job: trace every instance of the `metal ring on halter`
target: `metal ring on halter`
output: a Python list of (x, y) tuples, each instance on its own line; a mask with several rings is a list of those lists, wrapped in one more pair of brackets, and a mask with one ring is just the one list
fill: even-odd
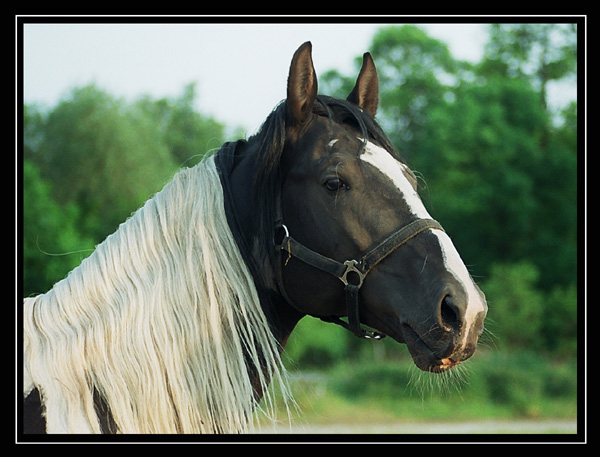
[[(360, 270), (356, 267), (360, 264), (357, 260), (353, 259), (352, 260), (348, 260), (344, 262), (346, 269), (342, 275), (339, 278), (344, 284), (346, 286), (350, 283), (350, 284), (358, 287), (359, 289), (362, 285), (366, 275)], [(357, 273), (359, 281), (357, 283), (350, 281), (349, 282), (347, 277), (349, 273)]]
[[(287, 265), (292, 256), (290, 242), (290, 234), (288, 229), (286, 225), (285, 224), (281, 224), (281, 228), (284, 230), (285, 234), (284, 238), (282, 240), (281, 245), (281, 249), (286, 250), (288, 253), (287, 259), (285, 261), (284, 266), (288, 266)], [(287, 248), (283, 247), (284, 243), (287, 239)]]

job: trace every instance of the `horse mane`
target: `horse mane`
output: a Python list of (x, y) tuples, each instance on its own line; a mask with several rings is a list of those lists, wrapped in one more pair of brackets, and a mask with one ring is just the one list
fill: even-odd
[[(240, 153), (255, 156), (254, 203), (250, 209), (253, 233), (243, 233), (228, 223), (222, 184), (213, 155), (191, 169), (181, 170), (166, 186), (100, 244), (93, 253), (46, 294), (24, 299), (24, 396), (38, 388), (44, 406), (47, 433), (99, 433), (103, 431), (98, 415), (96, 397), (107, 407), (118, 433), (234, 433), (250, 431), (255, 423), (257, 409), (274, 416), (274, 398), (269, 386), (271, 379), (281, 386), (286, 400), (288, 393), (279, 345), (270, 326), (275, 316), (268, 284), (255, 257), (258, 252), (275, 265), (273, 242), (276, 213), (283, 181), (281, 163), (285, 140), (286, 104), (284, 100), (267, 118), (258, 132), (246, 142), (240, 142)], [(312, 113), (354, 129), (366, 141), (374, 141), (395, 155), (395, 149), (374, 118), (352, 103), (318, 95)], [(252, 252), (239, 248), (240, 237), (246, 237)]]
[(182, 170), (158, 193), (128, 219), (74, 270), (47, 293), (24, 300), (24, 396), (37, 387), (45, 405), (47, 433), (97, 433), (102, 432), (93, 397), (98, 394), (109, 410), (119, 433), (237, 433), (251, 430), (259, 407), (256, 392), (262, 392), (265, 411), (271, 414), (274, 402), (268, 386), (271, 379), (285, 387), (285, 375), (280, 358), (280, 349), (270, 330), (251, 274), (237, 248), (223, 209), (223, 193), (213, 156), (193, 168)]

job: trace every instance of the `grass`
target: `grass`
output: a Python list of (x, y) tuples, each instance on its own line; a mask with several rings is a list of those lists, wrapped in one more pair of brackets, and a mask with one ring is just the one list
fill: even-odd
[(407, 422), (442, 422), (447, 421), (575, 419), (577, 415), (577, 366), (573, 360), (553, 361), (536, 354), (527, 353), (507, 354), (490, 352), (477, 354), (472, 360), (441, 376), (421, 372), (407, 359), (377, 361), (368, 360), (342, 362), (324, 369), (310, 371), (293, 369), (290, 373), (291, 386), (298, 408), (292, 419), (311, 424), (323, 424)]

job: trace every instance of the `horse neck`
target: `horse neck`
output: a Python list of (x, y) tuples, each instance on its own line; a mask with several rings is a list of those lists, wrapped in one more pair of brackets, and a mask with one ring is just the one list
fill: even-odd
[(267, 313), (267, 319), (271, 327), (272, 332), (279, 343), (282, 351), (285, 347), (289, 337), (297, 324), (305, 315), (288, 304), (286, 300), (281, 295), (277, 295), (271, 302), (272, 312)]
[(232, 207), (231, 211), (236, 215), (236, 221), (231, 222), (238, 227), (231, 227), (242, 254), (254, 277), (264, 311), (272, 331), (274, 335), (280, 344), (282, 350), (295, 326), (304, 315), (290, 306), (277, 290), (273, 265), (273, 259), (267, 250), (275, 248), (271, 245), (260, 241), (264, 236), (265, 222), (265, 213), (273, 208), (264, 207), (276, 204), (277, 198), (259, 195), (261, 191), (256, 188), (257, 165), (255, 146), (252, 141), (241, 146), (244, 150), (229, 176), (229, 183), (230, 191), (228, 195)]

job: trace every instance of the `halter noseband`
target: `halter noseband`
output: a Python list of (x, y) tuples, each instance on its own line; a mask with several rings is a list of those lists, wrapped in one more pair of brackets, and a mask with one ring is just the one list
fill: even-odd
[[(275, 248), (279, 254), (279, 259), (276, 269), (277, 282), (280, 292), (289, 304), (297, 309), (287, 294), (283, 282), (283, 269), (292, 256), (314, 267), (330, 274), (342, 281), (346, 296), (346, 303), (348, 324), (336, 316), (320, 317), (323, 321), (334, 323), (342, 326), (360, 338), (373, 339), (380, 339), (387, 336), (381, 333), (367, 330), (361, 327), (359, 315), (359, 291), (367, 274), (380, 262), (398, 248), (417, 235), (428, 229), (444, 230), (440, 224), (432, 219), (418, 219), (397, 230), (364, 254), (359, 260), (351, 259), (342, 263), (322, 255), (308, 248), (292, 238), (287, 227), (283, 223), (280, 207), (280, 212), (276, 228)], [(282, 256), (283, 251), (287, 252), (287, 258), (282, 266)], [(277, 235), (283, 235), (278, 243)]]

